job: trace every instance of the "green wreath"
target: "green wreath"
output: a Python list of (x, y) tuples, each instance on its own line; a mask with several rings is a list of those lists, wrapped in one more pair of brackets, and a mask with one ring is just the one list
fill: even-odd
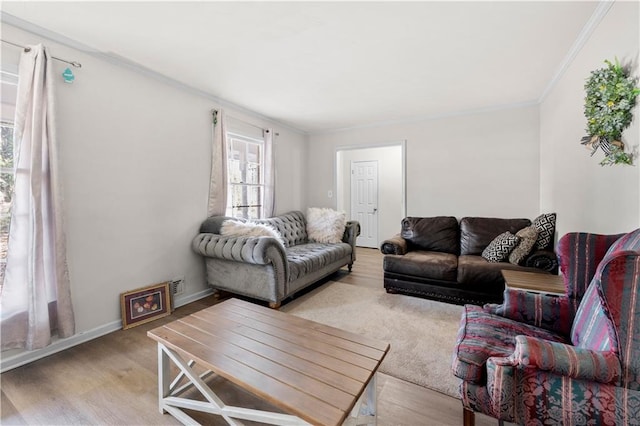
[(600, 163), (601, 165), (626, 164), (631, 165), (633, 161), (633, 155), (624, 151), (624, 145), (621, 139), (622, 132), (630, 125), (633, 119), (632, 111), (636, 103), (636, 98), (640, 92), (640, 88), (636, 87), (636, 79), (630, 77), (627, 72), (616, 59), (615, 64), (605, 59), (606, 67), (592, 71), (584, 87), (586, 92), (584, 114), (587, 119), (587, 136), (583, 137), (581, 143), (592, 149), (591, 156), (601, 147), (606, 156)]

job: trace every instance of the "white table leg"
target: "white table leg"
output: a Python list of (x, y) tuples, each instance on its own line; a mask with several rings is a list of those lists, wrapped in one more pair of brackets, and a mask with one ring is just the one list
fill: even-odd
[[(160, 413), (168, 412), (182, 423), (186, 425), (198, 425), (196, 421), (181, 409), (186, 409), (214, 414), (222, 416), (228, 424), (235, 426), (244, 425), (239, 419), (255, 421), (268, 424), (288, 426), (310, 426), (308, 423), (296, 416), (285, 414), (225, 405), (224, 403), (202, 379), (213, 373), (208, 371), (199, 376), (192, 368), (195, 363), (193, 361), (185, 362), (178, 353), (158, 342), (159, 405)], [(177, 396), (190, 386), (197, 388), (207, 401), (195, 400)], [(175, 380), (171, 382), (169, 365), (171, 361), (179, 368), (180, 372)], [(183, 378), (189, 382), (185, 385), (175, 388)]]
[(158, 384), (159, 406), (159, 410), (162, 415), (166, 412), (163, 401), (170, 393), (170, 365), (168, 355), (163, 351), (163, 346), (159, 344), (158, 347)]
[(374, 373), (363, 393), (355, 405), (352, 411), (343, 424), (346, 426), (369, 425), (377, 425), (377, 397), (376, 384), (377, 373)]

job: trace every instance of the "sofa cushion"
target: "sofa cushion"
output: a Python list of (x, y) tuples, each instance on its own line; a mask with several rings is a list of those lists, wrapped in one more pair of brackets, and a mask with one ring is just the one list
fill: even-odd
[(331, 244), (317, 243), (311, 243), (301, 244), (287, 248), (286, 252), (286, 256), (289, 263), (289, 282), (292, 282), (303, 276), (318, 271), (324, 267), (329, 265), (351, 255), (352, 249), (351, 245), (346, 243)]
[(522, 229), (516, 233), (516, 236), (520, 238), (520, 242), (518, 244), (510, 254), (508, 259), (510, 263), (517, 265), (521, 264), (535, 246), (538, 236), (538, 232), (534, 226), (529, 226)]
[(401, 225), (401, 236), (411, 244), (412, 248), (428, 251), (434, 251), (458, 255), (459, 251), (459, 240), (458, 223), (456, 217), (443, 216), (424, 218), (422, 217), (407, 217), (402, 220)]
[(482, 252), (482, 257), (491, 262), (501, 262), (507, 259), (509, 255), (518, 244), (521, 239), (508, 231), (497, 236)]
[(532, 272), (545, 273), (544, 271), (538, 269), (519, 266), (506, 262), (489, 262), (481, 256), (466, 255), (458, 256), (458, 264), (457, 281), (462, 284), (477, 285), (485, 285), (488, 283), (495, 283), (496, 286), (501, 286), (504, 290), (504, 279), (501, 273), (502, 270), (506, 269)]
[(399, 274), (439, 280), (452, 281), (456, 281), (457, 260), (457, 256), (453, 254), (429, 251), (418, 250), (409, 252), (404, 255), (387, 255), (384, 257), (383, 266), (384, 271)]
[(485, 248), (500, 234), (507, 231), (513, 234), (517, 233), (521, 229), (532, 224), (529, 219), (508, 219), (494, 218), (472, 217), (466, 217), (460, 220), (460, 254), (465, 255), (480, 255)]
[(528, 324), (519, 322), (503, 317), (487, 313), (481, 307), (472, 305), (465, 305), (461, 320), (454, 352), (453, 368), (454, 375), (466, 381), (476, 383), (482, 383), (486, 380), (484, 376), (486, 360), (491, 356), (506, 357), (514, 353), (515, 346), (515, 337), (519, 335), (534, 337), (556, 342), (569, 343), (563, 336)]

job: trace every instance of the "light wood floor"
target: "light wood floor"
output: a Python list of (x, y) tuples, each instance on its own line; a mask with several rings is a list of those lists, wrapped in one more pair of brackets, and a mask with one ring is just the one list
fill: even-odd
[[(118, 331), (5, 373), (0, 376), (1, 402), (0, 423), (4, 425), (22, 424), (37, 425), (138, 425), (179, 424), (169, 414), (161, 415), (157, 407), (157, 355), (155, 342), (145, 335), (148, 330), (216, 303), (212, 296), (176, 309), (171, 316), (124, 331)], [(459, 400), (383, 374), (378, 375), (378, 425), (462, 425), (462, 408)], [(333, 275), (330, 279), (358, 286), (382, 287), (382, 256), (377, 249), (358, 249), (358, 258), (351, 273), (344, 269)], [(215, 378), (212, 385), (227, 404), (243, 404), (252, 408), (267, 409), (268, 405), (225, 381)], [(227, 424), (218, 416), (190, 412), (201, 423), (209, 425)], [(479, 426), (498, 424), (496, 420), (477, 414), (475, 423)]]

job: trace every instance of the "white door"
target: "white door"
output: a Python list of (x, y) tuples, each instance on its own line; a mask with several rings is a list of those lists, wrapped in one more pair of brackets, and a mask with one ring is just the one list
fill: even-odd
[(378, 247), (378, 165), (377, 161), (352, 161), (351, 166), (351, 218), (360, 222), (361, 232), (356, 242), (357, 246), (376, 248)]

